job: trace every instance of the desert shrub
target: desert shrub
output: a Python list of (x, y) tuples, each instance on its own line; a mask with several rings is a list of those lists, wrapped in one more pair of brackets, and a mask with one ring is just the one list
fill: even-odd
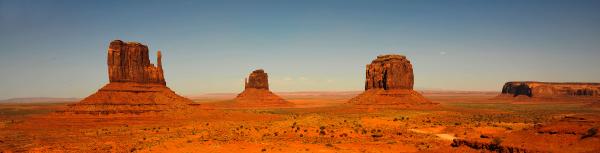
[(500, 145), (501, 144), (503, 140), (501, 138), (497, 137), (493, 139), (492, 142), (492, 143), (496, 145)]
[(597, 135), (597, 130), (598, 132), (597, 128), (593, 127), (589, 129), (588, 129), (586, 133), (584, 133), (581, 137), (581, 139), (586, 139), (584, 138), (592, 137), (596, 135)]
[(374, 138), (378, 138), (383, 137), (383, 134), (379, 133), (374, 134), (370, 135)]
[(322, 135), (326, 135), (326, 132), (324, 131), (320, 131), (319, 134)]
[(480, 138), (489, 138), (489, 136), (482, 134), (481, 133)]

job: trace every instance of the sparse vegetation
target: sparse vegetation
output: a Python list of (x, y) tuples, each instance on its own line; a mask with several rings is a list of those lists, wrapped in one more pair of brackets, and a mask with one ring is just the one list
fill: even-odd
[(500, 138), (498, 137), (492, 139), (492, 144), (499, 145), (504, 141)]
[(589, 129), (581, 136), (581, 139), (583, 139), (595, 136), (597, 135), (598, 129), (595, 127), (593, 127)]
[[(471, 112), (465, 112), (453, 110), (389, 110), (355, 113), (341, 113), (332, 107), (312, 112), (305, 112), (301, 109), (273, 110), (268, 109), (258, 110), (230, 110), (193, 114), (188, 117), (171, 118), (167, 119), (163, 116), (140, 119), (136, 118), (139, 122), (124, 122), (118, 118), (114, 120), (104, 119), (98, 119), (83, 122), (72, 119), (51, 120), (37, 123), (46, 124), (57, 122), (62, 123), (54, 125), (71, 125), (67, 128), (74, 131), (77, 136), (104, 140), (109, 141), (115, 138), (120, 138), (124, 141), (114, 145), (118, 146), (127, 144), (127, 150), (139, 152), (176, 146), (187, 148), (209, 147), (216, 144), (225, 146), (241, 142), (250, 148), (263, 151), (282, 151), (289, 147), (303, 147), (295, 151), (304, 151), (306, 147), (301, 144), (312, 144), (334, 150), (338, 150), (337, 144), (342, 144), (346, 148), (355, 144), (363, 144), (367, 143), (378, 146), (379, 151), (390, 152), (385, 148), (400, 146), (410, 149), (435, 152), (437, 148), (452, 147), (443, 144), (455, 137), (461, 138), (485, 138), (488, 145), (492, 145), (498, 149), (512, 139), (506, 138), (505, 130), (510, 130), (520, 134), (526, 133), (537, 134), (537, 129), (548, 128), (550, 123), (564, 119), (555, 114), (575, 114), (568, 110), (548, 110), (543, 106), (521, 106), (535, 109), (526, 111), (516, 106), (501, 106), (496, 104), (490, 105), (484, 104), (462, 105), (448, 104), (454, 107), (463, 106)], [(12, 118), (0, 121), (4, 128), (16, 125), (35, 125), (21, 118)], [(597, 136), (597, 128), (591, 128), (579, 136), (586, 141), (597, 141), (589, 138)], [(277, 147), (256, 145), (260, 142), (289, 144), (297, 142), (301, 145)], [(77, 135), (81, 131), (74, 130), (71, 126), (77, 127), (78, 125), (92, 127), (90, 131), (82, 131), (86, 135)], [(554, 133), (556, 137), (576, 134), (572, 131)], [(581, 121), (580, 117), (570, 117), (565, 119)], [(41, 136), (35, 135), (47, 139), (53, 139), (52, 135)], [(550, 134), (554, 130), (550, 129), (541, 134)], [(481, 134), (487, 130), (495, 134)], [(361, 150), (354, 148), (350, 148), (351, 152)], [(419, 130), (424, 133), (416, 133), (413, 129)], [(448, 136), (443, 139), (438, 134)], [(100, 122), (104, 125), (95, 128)], [(168, 121), (151, 121), (163, 119)], [(128, 139), (134, 137), (134, 142)], [(3, 139), (4, 143), (11, 142)], [(489, 109), (495, 111), (488, 113)], [(480, 107), (475, 109), (470, 107)]]

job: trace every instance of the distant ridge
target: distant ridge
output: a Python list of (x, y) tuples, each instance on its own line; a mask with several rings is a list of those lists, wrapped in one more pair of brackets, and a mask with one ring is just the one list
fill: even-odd
[[(307, 98), (316, 97), (329, 96), (332, 98), (351, 98), (361, 93), (362, 91), (355, 90), (357, 91), (289, 91), (279, 92), (275, 91), (274, 93), (279, 95), (285, 98)], [(453, 93), (458, 94), (497, 94), (501, 91), (474, 91), (462, 90), (440, 89), (423, 89), (421, 90), (417, 89), (416, 91), (425, 95)], [(221, 93), (206, 93), (186, 96), (192, 99), (230, 99), (235, 97), (238, 93), (231, 92), (227, 93), (226, 91)]]
[(23, 97), (19, 98), (13, 98), (2, 100), (0, 100), (0, 103), (48, 103), (67, 102), (76, 102), (81, 100), (81, 98), (64, 98), (46, 97)]

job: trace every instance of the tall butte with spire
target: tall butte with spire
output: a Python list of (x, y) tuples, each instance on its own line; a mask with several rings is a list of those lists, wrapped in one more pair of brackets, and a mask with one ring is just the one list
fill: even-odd
[(110, 82), (130, 82), (148, 84), (159, 84), (166, 85), (163, 72), (161, 60), (162, 56), (160, 51), (157, 52), (157, 66), (152, 65), (149, 60), (148, 47), (142, 44), (135, 42), (131, 42), (127, 43), (116, 39), (115, 41), (111, 42), (108, 51), (108, 60), (107, 58), (109, 79)]
[(107, 62), (108, 66), (109, 83), (100, 89), (95, 93), (87, 97), (80, 102), (71, 106), (76, 110), (108, 112), (115, 111), (119, 112), (130, 111), (159, 111), (172, 106), (181, 106), (191, 104), (191, 100), (178, 95), (166, 86), (161, 60), (162, 56), (160, 51), (157, 52), (157, 66), (149, 62), (148, 46), (135, 42), (124, 42), (120, 40), (115, 40), (110, 43), (108, 50)]
[(237, 95), (237, 96), (234, 100), (234, 105), (242, 107), (267, 107), (288, 106), (293, 105), (279, 96), (273, 93), (269, 90), (268, 77), (267, 73), (265, 73), (263, 69), (259, 69), (250, 73), (249, 77), (245, 79), (245, 87), (243, 92)]
[(413, 90), (414, 81), (414, 77), (412, 65), (406, 57), (402, 55), (391, 54), (389, 55), (381, 55), (379, 56), (369, 64), (366, 67), (365, 91), (352, 99), (348, 102), (356, 105), (373, 106), (394, 107), (406, 107), (429, 104), (434, 104), (417, 92)]

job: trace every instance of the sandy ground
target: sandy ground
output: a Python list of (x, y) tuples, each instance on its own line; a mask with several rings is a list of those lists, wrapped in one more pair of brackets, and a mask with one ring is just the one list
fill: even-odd
[[(425, 92), (424, 96), (440, 104), (435, 108), (389, 109), (356, 108), (344, 103), (354, 95), (346, 93), (338, 95), (331, 93), (317, 95), (311, 94), (281, 95), (296, 105), (292, 108), (235, 109), (219, 107), (222, 103), (226, 103), (228, 98), (196, 98), (198, 104), (187, 109), (159, 113), (92, 115), (52, 113), (53, 110), (64, 108), (66, 104), (0, 104), (0, 152), (456, 152), (495, 152), (494, 148), (511, 148), (529, 151), (552, 152), (600, 152), (600, 137), (592, 132), (600, 126), (600, 109), (588, 106), (584, 103), (546, 103), (542, 102), (528, 103), (517, 103), (489, 100), (498, 93), (488, 92), (469, 92), (463, 93), (441, 92)], [(464, 144), (454, 145), (458, 140), (464, 140)]]

